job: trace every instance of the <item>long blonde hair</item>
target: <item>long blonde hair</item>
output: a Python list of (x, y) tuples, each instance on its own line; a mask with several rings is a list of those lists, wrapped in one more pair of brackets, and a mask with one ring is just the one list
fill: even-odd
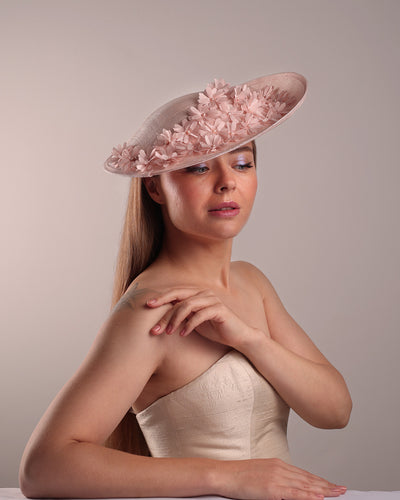
[[(164, 225), (160, 205), (153, 201), (148, 193), (142, 178), (132, 177), (129, 192), (124, 222), (116, 265), (111, 307), (111, 311), (135, 278), (155, 260), (160, 251), (164, 233)], [(134, 414), (130, 409), (105, 443), (106, 446), (138, 455), (151, 456), (148, 446)], [(254, 162), (256, 165), (256, 145), (252, 140)]]
[[(135, 278), (154, 261), (160, 251), (164, 230), (164, 225), (160, 206), (151, 199), (141, 178), (132, 177), (128, 197), (126, 211), (117, 260), (114, 281), (111, 309), (115, 306)], [(134, 413), (130, 409), (105, 443), (105, 446), (140, 455), (151, 456), (147, 445)]]

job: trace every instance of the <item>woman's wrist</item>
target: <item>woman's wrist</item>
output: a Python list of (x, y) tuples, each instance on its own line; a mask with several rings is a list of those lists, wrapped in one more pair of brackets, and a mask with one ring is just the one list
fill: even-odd
[(246, 333), (238, 344), (233, 347), (239, 351), (248, 358), (251, 357), (251, 354), (265, 348), (265, 344), (271, 339), (265, 332), (257, 328), (250, 327)]
[(222, 460), (212, 460), (209, 465), (208, 470), (206, 482), (211, 495), (222, 496), (226, 496), (226, 486), (228, 482), (232, 479), (229, 472), (230, 466), (230, 461)]

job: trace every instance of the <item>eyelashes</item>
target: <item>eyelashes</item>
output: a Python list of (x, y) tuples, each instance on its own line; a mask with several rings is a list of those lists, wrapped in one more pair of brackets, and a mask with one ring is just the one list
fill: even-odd
[(254, 165), (250, 162), (251, 163), (242, 164), (238, 164), (234, 167), (239, 167), (252, 168), (253, 166)]
[(201, 173), (205, 172), (208, 168), (209, 167), (198, 165), (194, 165), (196, 166), (191, 166), (186, 168), (185, 170), (188, 172), (195, 173)]

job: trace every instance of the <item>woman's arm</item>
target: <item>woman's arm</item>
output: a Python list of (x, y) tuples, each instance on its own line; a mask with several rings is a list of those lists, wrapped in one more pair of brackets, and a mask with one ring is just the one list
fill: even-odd
[(145, 295), (138, 293), (126, 300), (126, 296), (102, 326), (91, 350), (76, 374), (66, 385), (52, 403), (37, 426), (25, 450), (20, 467), (20, 483), (23, 494), (30, 497), (94, 497), (187, 496), (209, 494), (209, 474), (214, 462), (206, 459), (166, 459), (137, 456), (104, 447), (103, 443), (141, 392), (147, 381), (163, 357), (164, 341), (148, 334), (149, 327), (169, 306), (162, 307), (163, 311), (151, 311), (144, 307)]
[(304, 331), (287, 312), (273, 286), (263, 273), (254, 266), (248, 263), (243, 263), (246, 269), (247, 275), (252, 277), (262, 293), (266, 317), (268, 325), (268, 332), (255, 331), (243, 339), (243, 343), (238, 348), (270, 382), (284, 399), (301, 417), (312, 425), (322, 428), (341, 428), (347, 425), (352, 407), (352, 401), (345, 382), (342, 376), (322, 354)]

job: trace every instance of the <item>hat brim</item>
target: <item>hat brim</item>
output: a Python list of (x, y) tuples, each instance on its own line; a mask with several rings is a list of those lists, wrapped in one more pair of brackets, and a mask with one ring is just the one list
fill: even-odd
[[(103, 167), (109, 172), (127, 176), (148, 177), (174, 171), (208, 161), (233, 150), (259, 137), (268, 131), (278, 126), (290, 117), (303, 104), (307, 90), (307, 82), (304, 76), (293, 72), (286, 72), (260, 77), (244, 83), (253, 90), (259, 90), (272, 86), (280, 91), (286, 91), (292, 97), (294, 104), (292, 108), (278, 120), (266, 122), (262, 129), (254, 133), (249, 133), (242, 139), (231, 142), (225, 142), (214, 151), (207, 154), (193, 152), (190, 156), (175, 160), (172, 164), (148, 171), (140, 171), (128, 172), (113, 167), (106, 162)], [(138, 146), (146, 151), (151, 148), (156, 138), (164, 129), (168, 130), (187, 117), (187, 111), (192, 106), (196, 106), (198, 100), (199, 92), (195, 92), (172, 100), (157, 109), (146, 119), (141, 127), (127, 143), (131, 146)]]

